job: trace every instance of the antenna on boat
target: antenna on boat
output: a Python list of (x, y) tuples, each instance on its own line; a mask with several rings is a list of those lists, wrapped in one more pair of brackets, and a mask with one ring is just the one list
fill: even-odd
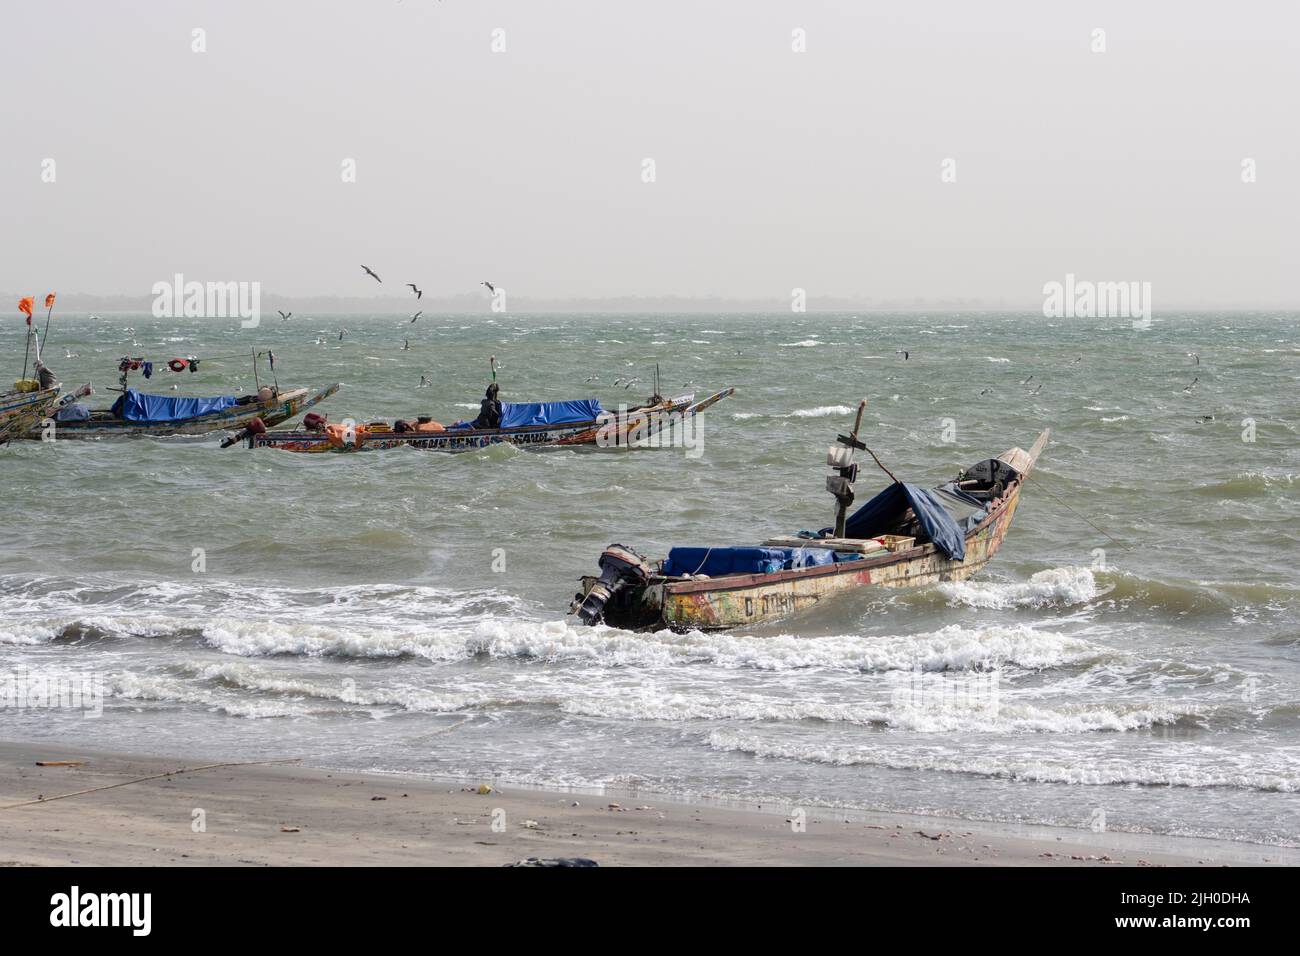
[(255, 391), (260, 391), (260, 381), (258, 376), (257, 363), (257, 358), (256, 347), (251, 348), (252, 362), (255, 379)]
[(853, 429), (849, 435), (837, 435), (838, 444), (830, 446), (827, 453), (827, 465), (836, 469), (837, 474), (826, 477), (826, 488), (837, 500), (836, 518), (834, 536), (838, 538), (845, 538), (847, 510), (854, 499), (853, 484), (857, 479), (858, 466), (853, 460), (854, 449), (866, 450), (866, 446), (857, 437), (867, 402), (864, 398), (859, 404)]

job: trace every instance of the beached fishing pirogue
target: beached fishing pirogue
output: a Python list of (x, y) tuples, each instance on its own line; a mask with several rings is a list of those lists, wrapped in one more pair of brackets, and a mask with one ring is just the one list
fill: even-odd
[(870, 450), (856, 438), (858, 425), (829, 450), (828, 464), (840, 471), (826, 482), (839, 501), (836, 528), (771, 539), (756, 547), (674, 547), (665, 560), (650, 562), (626, 546), (611, 544), (600, 557), (601, 576), (586, 576), (570, 610), (586, 624), (605, 623), (630, 630), (698, 630), (723, 629), (776, 619), (811, 606), (833, 593), (862, 586), (913, 587), (970, 577), (992, 559), (1011, 525), (1023, 487), (1051, 433), (1043, 430), (1028, 452), (1016, 447), (964, 469), (956, 478), (929, 489), (897, 480), (847, 518), (857, 466), (852, 462), (852, 449)]
[(446, 426), (424, 419), (399, 424), (387, 422), (366, 424), (330, 423), (318, 415), (308, 430), (260, 431), (255, 427), (246, 428), (238, 437), (247, 438), (249, 447), (305, 453), (348, 452), (406, 446), (430, 451), (462, 452), (498, 444), (513, 444), (532, 448), (585, 446), (638, 447), (662, 442), (667, 434), (735, 391), (728, 387), (697, 402), (691, 394), (668, 399), (655, 396), (647, 404), (614, 412), (604, 411), (596, 398), (564, 402), (501, 403), (500, 427)]

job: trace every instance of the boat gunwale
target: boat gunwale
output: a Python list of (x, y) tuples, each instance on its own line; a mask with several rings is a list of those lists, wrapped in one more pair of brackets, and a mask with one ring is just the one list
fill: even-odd
[[(232, 406), (185, 419), (156, 422), (134, 422), (107, 416), (107, 409), (95, 409), (91, 418), (81, 421), (60, 422), (55, 436), (61, 440), (87, 440), (105, 438), (195, 438), (222, 431), (237, 430), (256, 417), (274, 417), (277, 422), (292, 418), (338, 391), (341, 383), (333, 383), (313, 391), (314, 386), (300, 386), (281, 393), (271, 400)], [(279, 409), (286, 403), (293, 406), (288, 414), (275, 417)], [(40, 437), (30, 429), (22, 438), (33, 439)], [(199, 431), (189, 430), (201, 426), (211, 426)]]
[[(568, 431), (574, 433), (563, 437), (569, 438), (607, 426), (612, 422), (627, 423), (637, 414), (652, 413), (671, 415), (684, 414), (701, 405), (707, 406), (734, 393), (734, 386), (717, 391), (697, 403), (692, 396), (662, 407), (649, 407), (630, 410), (625, 418), (602, 421), (595, 419), (576, 422), (526, 425), (509, 428), (485, 429), (446, 429), (441, 432), (403, 432), (366, 430), (366, 440), (414, 442), (469, 437), (506, 437), (553, 431)], [(319, 432), (282, 430), (254, 436), (253, 447), (275, 447), (282, 442), (310, 442), (327, 445), (329, 438)]]
[[(784, 570), (776, 572), (725, 576), (700, 580), (674, 581), (668, 578), (652, 579), (652, 583), (662, 583), (664, 596), (746, 589), (765, 584), (775, 584), (841, 574), (849, 574), (907, 562), (930, 556), (938, 550), (932, 541), (903, 551), (891, 552), (877, 556), (800, 569)], [(1029, 462), (1012, 492), (978, 524), (965, 535), (965, 540), (970, 541), (995, 523), (1018, 498), (1050, 436), (1050, 428), (1041, 433), (1029, 452)]]

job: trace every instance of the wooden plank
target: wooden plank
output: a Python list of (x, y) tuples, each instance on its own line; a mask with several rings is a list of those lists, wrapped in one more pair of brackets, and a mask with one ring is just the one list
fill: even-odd
[(763, 542), (762, 547), (797, 548), (809, 548), (830, 550), (853, 553), (870, 553), (886, 550), (885, 543), (876, 539), (829, 538), (813, 539), (790, 535), (772, 538)]

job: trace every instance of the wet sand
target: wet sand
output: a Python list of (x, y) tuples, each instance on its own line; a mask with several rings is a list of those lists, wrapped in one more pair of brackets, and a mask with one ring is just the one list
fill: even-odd
[[(1300, 851), (1231, 842), (861, 813), (830, 809), (688, 803), (645, 794), (569, 792), (507, 786), (480, 794), (480, 782), (323, 770), (292, 763), (230, 765), (181, 773), (173, 771), (207, 766), (211, 761), (125, 755), (0, 742), (0, 865), (503, 865), (529, 858), (586, 858), (603, 865), (993, 865), (1097, 866), (1298, 864)], [(39, 767), (37, 761), (81, 761), (79, 766)]]

